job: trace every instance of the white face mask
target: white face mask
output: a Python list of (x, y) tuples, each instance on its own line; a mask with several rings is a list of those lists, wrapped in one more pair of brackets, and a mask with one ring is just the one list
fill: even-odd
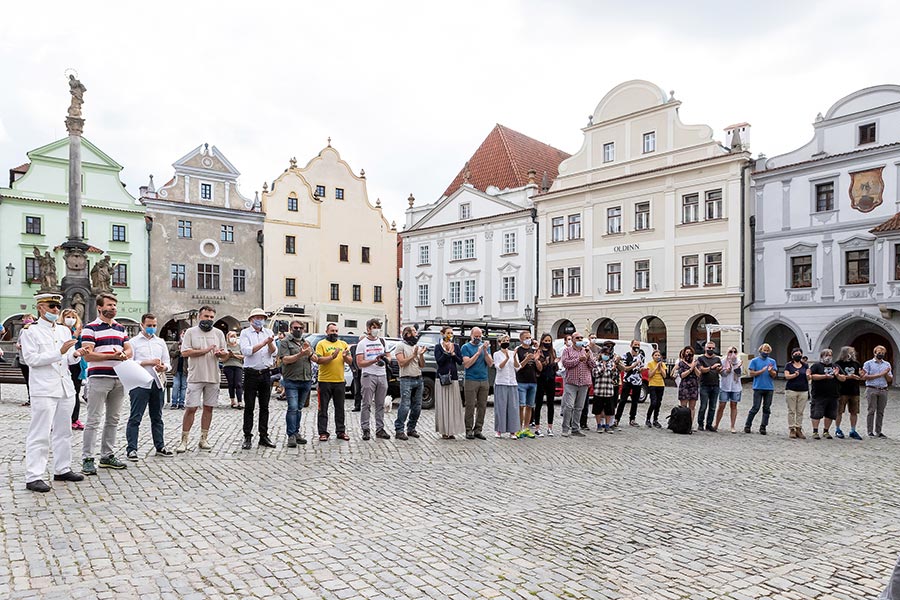
[(377, 328), (373, 328), (370, 333), (371, 336), (376, 338), (381, 336), (381, 329)]
[(74, 327), (76, 323), (76, 319), (72, 317), (67, 317), (64, 322), (67, 327)]

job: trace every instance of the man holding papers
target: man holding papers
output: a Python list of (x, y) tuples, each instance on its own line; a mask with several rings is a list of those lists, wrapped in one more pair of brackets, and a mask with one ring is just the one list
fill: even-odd
[(126, 429), (127, 451), (127, 458), (132, 461), (138, 461), (137, 443), (140, 426), (144, 413), (148, 406), (151, 423), (151, 432), (157, 456), (173, 456), (173, 452), (167, 449), (164, 442), (164, 425), (162, 417), (162, 409), (164, 398), (165, 374), (170, 369), (169, 353), (165, 342), (156, 335), (157, 321), (155, 315), (148, 313), (141, 317), (141, 333), (130, 339), (134, 360), (150, 374), (149, 382), (129, 390), (131, 410)]

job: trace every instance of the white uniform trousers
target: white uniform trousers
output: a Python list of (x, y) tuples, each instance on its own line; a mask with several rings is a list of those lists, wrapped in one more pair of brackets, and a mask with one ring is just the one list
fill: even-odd
[(25, 483), (44, 479), (47, 466), (50, 445), (52, 440), (54, 462), (53, 471), (56, 476), (72, 470), (71, 466), (72, 452), (71, 441), (72, 435), (71, 420), (75, 399), (71, 397), (59, 397), (31, 396), (31, 419), (26, 439), (25, 460), (26, 466)]

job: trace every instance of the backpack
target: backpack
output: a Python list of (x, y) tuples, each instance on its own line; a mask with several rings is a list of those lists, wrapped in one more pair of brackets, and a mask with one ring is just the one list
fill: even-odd
[(674, 406), (668, 418), (668, 429), (677, 434), (690, 434), (692, 427), (691, 409), (683, 406)]

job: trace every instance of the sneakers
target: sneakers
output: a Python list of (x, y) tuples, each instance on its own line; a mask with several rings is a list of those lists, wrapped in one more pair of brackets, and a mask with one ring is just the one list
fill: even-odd
[[(662, 427), (659, 421), (654, 421), (653, 423), (653, 427), (659, 429), (663, 428)], [(734, 429), (732, 429), (732, 432), (734, 432)]]
[(379, 439), (391, 439), (391, 435), (382, 429), (380, 429), (376, 431), (375, 437)]
[(534, 433), (536, 437), (543, 437), (543, 434), (539, 427), (538, 429), (534, 429)]
[(407, 432), (407, 436), (409, 437), (416, 438), (420, 438), (420, 434), (415, 430), (408, 430)]
[(652, 428), (652, 424), (651, 421), (647, 420), (645, 423), (645, 428)]
[(503, 433), (498, 431), (496, 432), (495, 433), (495, 438), (499, 439), (503, 437)]
[(845, 435), (844, 434), (840, 428), (836, 428), (834, 436), (835, 437), (839, 439), (844, 439)]
[(820, 440), (821, 438), (821, 437), (818, 431), (814, 431), (813, 434), (812, 439), (816, 440)]
[(84, 426), (83, 424), (80, 420), (76, 420), (76, 421), (72, 423), (72, 429), (75, 430), (84, 430)]
[(126, 456), (128, 460), (133, 461), (138, 461), (138, 454), (136, 450), (132, 450), (128, 451)]
[(568, 432), (564, 430), (562, 433), (562, 437), (570, 437), (571, 434)]
[(408, 436), (405, 432), (401, 431), (396, 431), (395, 434), (395, 438), (399, 440), (408, 440)]
[(289, 437), (288, 435), (287, 447), (290, 448), (296, 448), (297, 444), (296, 435), (290, 435)]
[(884, 434), (879, 432), (877, 435), (877, 438), (883, 439), (887, 439), (887, 436)]
[(84, 458), (82, 466), (82, 473), (85, 475), (96, 475), (97, 471), (95, 465), (94, 458)]
[(745, 434), (749, 434), (752, 433), (751, 427), (749, 426), (745, 426), (744, 428), (744, 432)]
[(532, 439), (536, 437), (536, 435), (529, 429), (527, 428), (522, 431), (524, 437)]
[(187, 450), (187, 443), (185, 440), (181, 440), (177, 446), (176, 445), (175, 452), (178, 453), (185, 453)]
[(367, 430), (363, 430), (362, 441), (367, 441), (371, 440), (371, 437), (370, 430), (366, 429)]
[(170, 450), (166, 447), (164, 445), (164, 447), (156, 450), (155, 455), (158, 456), (169, 457), (174, 456), (174, 452)]
[(104, 468), (108, 468), (118, 470), (122, 470), (127, 468), (126, 464), (121, 462), (118, 458), (113, 455), (106, 457), (101, 457), (99, 463), (99, 467)]
[(553, 437), (554, 436), (552, 428), (548, 428), (547, 430), (547, 434), (545, 434), (549, 437)]
[(872, 438), (876, 437), (874, 433), (870, 432), (867, 433), (868, 437), (872, 437)]
[(606, 428), (606, 425), (598, 423), (596, 427), (596, 432), (599, 433), (604, 433)]
[(585, 437), (585, 436), (580, 430), (576, 429), (572, 431), (571, 434), (574, 437)]
[(862, 440), (862, 438), (859, 434), (859, 433), (854, 430), (853, 430), (849, 433), (848, 437), (852, 439), (858, 440)]
[(823, 439), (833, 439), (832, 436), (828, 430), (825, 430), (822, 434)]
[(487, 438), (481, 432), (477, 432), (474, 434), (474, 438), (477, 439), (482, 440), (486, 440)]

